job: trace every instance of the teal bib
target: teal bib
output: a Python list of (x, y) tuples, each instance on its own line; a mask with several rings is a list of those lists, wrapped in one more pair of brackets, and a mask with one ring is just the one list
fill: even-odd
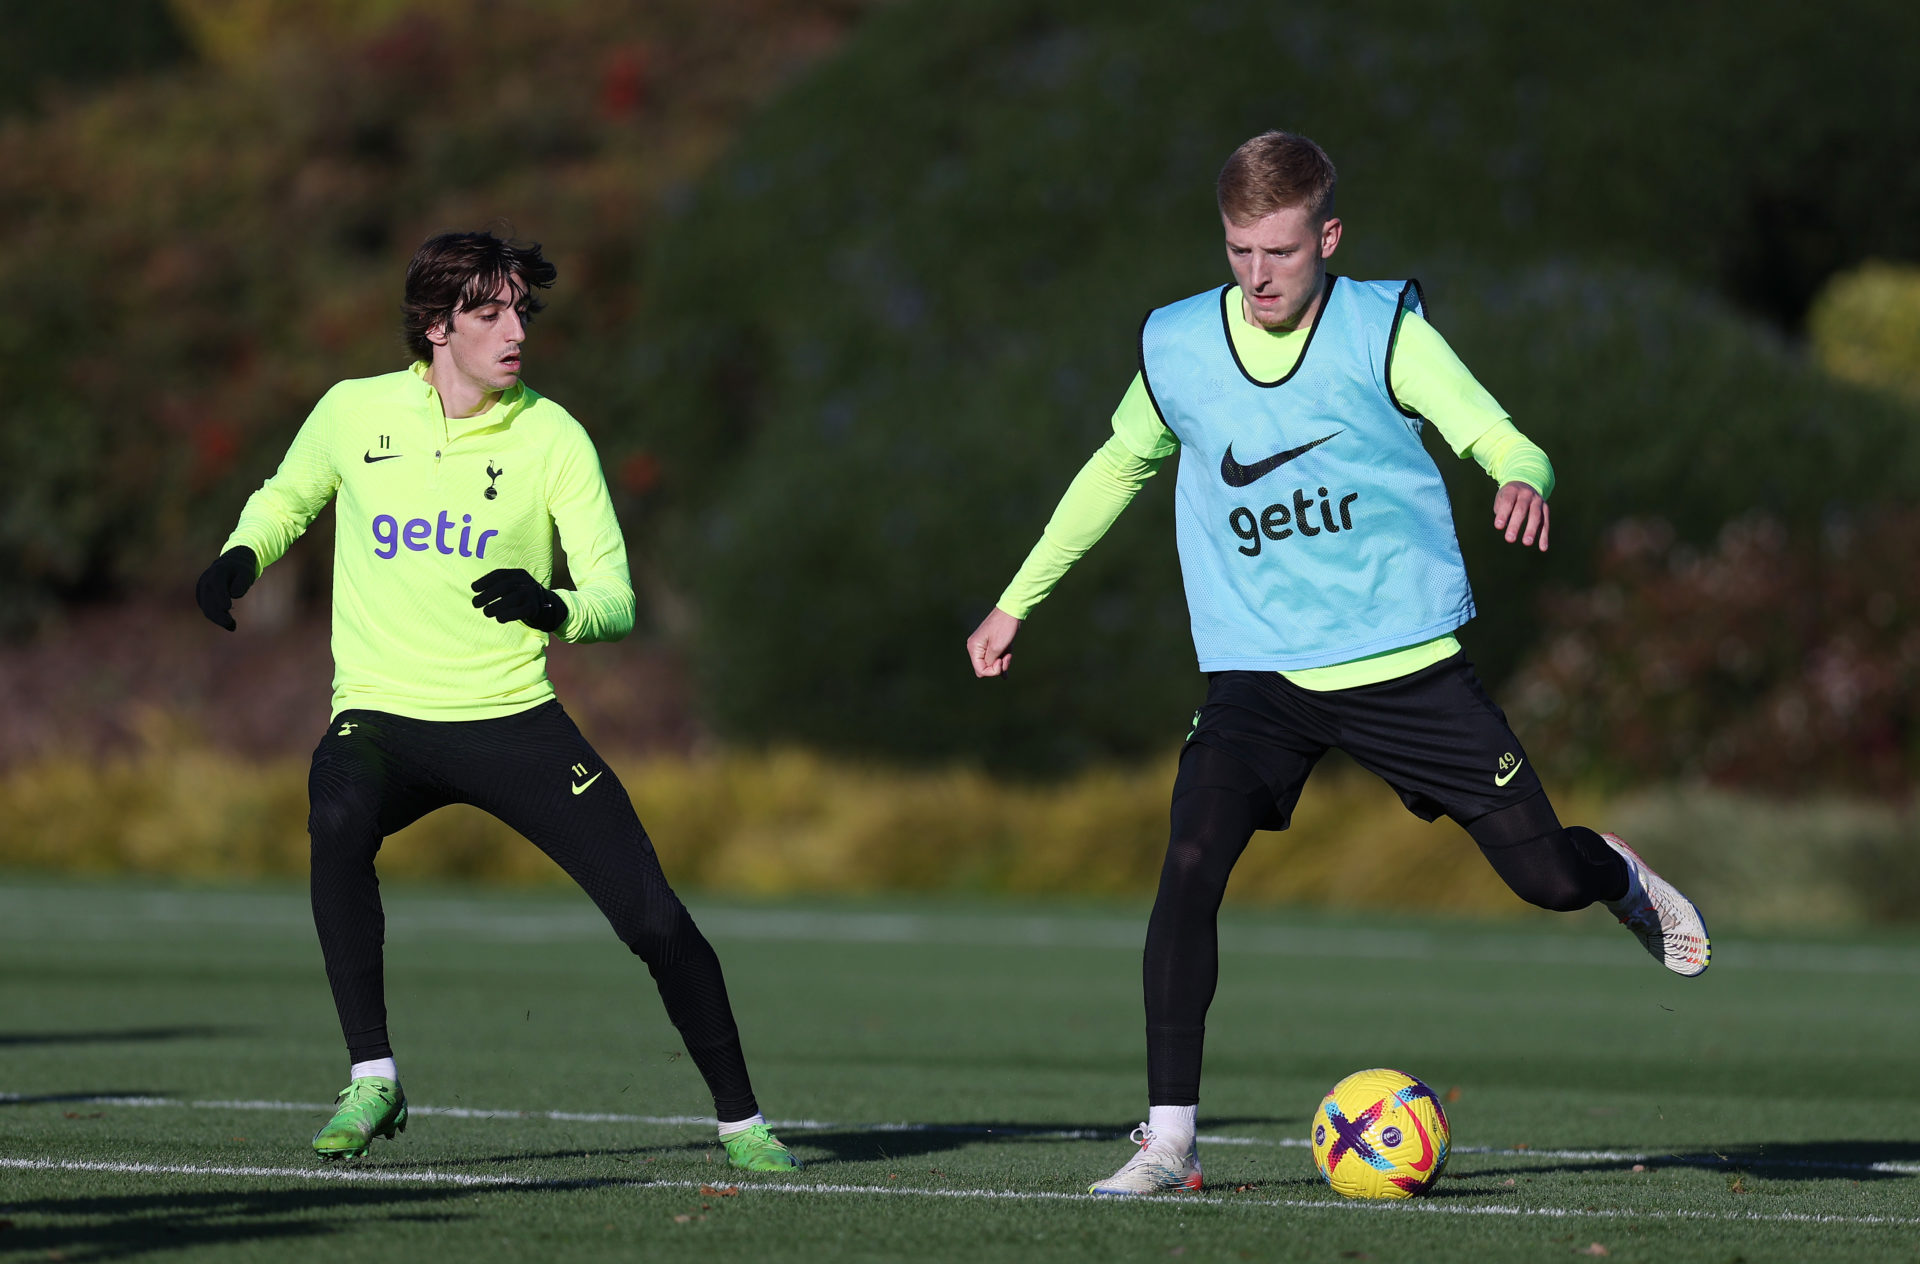
[(1336, 664), (1427, 641), (1452, 631), (1473, 617), (1474, 607), (1444, 482), (1420, 439), (1421, 419), (1395, 401), (1387, 378), (1401, 311), (1421, 309), (1418, 282), (1361, 282), (1329, 275), (1323, 304), (1294, 370), (1276, 382), (1261, 382), (1246, 371), (1231, 343), (1226, 286), (1149, 313), (1141, 334), (1142, 376), (1161, 418), (1181, 442), (1176, 515), (1179, 554), (1199, 665), (1202, 670), (1300, 670)]

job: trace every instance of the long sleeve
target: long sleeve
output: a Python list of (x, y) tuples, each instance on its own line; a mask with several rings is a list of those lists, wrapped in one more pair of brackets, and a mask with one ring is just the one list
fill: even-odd
[(1498, 486), (1518, 480), (1532, 487), (1544, 498), (1550, 498), (1555, 485), (1555, 474), (1546, 453), (1523, 434), (1508, 420), (1503, 419), (1476, 439), (1468, 452)]
[(625, 544), (596, 453), (585, 430), (570, 421), (549, 468), (548, 501), (575, 588), (557, 591), (570, 614), (556, 635), (564, 642), (577, 643), (618, 640), (630, 633), (635, 621), (635, 601)]
[(1156, 472), (1165, 457), (1144, 458), (1135, 454), (1117, 433), (1091, 456), (1063, 495), (1040, 538), (996, 604), (1006, 613), (1023, 620), (1053, 589), (1069, 568), (1103, 537), (1145, 483)]
[(1417, 313), (1408, 312), (1402, 319), (1391, 367), (1390, 384), (1397, 400), (1432, 423), (1457, 455), (1473, 457), (1496, 483), (1523, 481), (1549, 497), (1555, 480), (1547, 455), (1516, 428), (1507, 413), (1471, 373), (1437, 331)]
[(221, 552), (243, 545), (254, 551), (261, 571), (284, 555), (334, 496), (342, 480), (332, 453), (330, 394), (318, 403), (296, 435), (276, 472), (246, 501), (235, 529), (221, 548)]

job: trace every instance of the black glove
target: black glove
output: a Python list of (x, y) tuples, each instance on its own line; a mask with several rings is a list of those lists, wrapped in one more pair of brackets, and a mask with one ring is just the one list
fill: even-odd
[(246, 594), (258, 575), (257, 556), (247, 546), (236, 546), (220, 556), (198, 579), (195, 596), (200, 609), (210, 621), (231, 631), (236, 630), (236, 624), (230, 613), (233, 601)]
[(504, 624), (519, 620), (538, 630), (551, 633), (564, 625), (568, 612), (566, 606), (554, 592), (543, 586), (523, 568), (493, 570), (471, 584), (477, 595), (472, 604), (486, 615)]

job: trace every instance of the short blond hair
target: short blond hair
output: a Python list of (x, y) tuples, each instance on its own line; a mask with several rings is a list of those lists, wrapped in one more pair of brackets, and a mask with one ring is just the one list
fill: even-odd
[(1236, 149), (1221, 169), (1216, 187), (1219, 209), (1234, 225), (1249, 225), (1283, 208), (1304, 207), (1311, 218), (1323, 223), (1333, 215), (1337, 173), (1328, 155), (1313, 141), (1303, 136), (1272, 129), (1250, 139)]

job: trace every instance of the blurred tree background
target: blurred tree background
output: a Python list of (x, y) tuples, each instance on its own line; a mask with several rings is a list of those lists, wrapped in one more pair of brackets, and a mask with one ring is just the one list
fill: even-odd
[[(67, 710), (198, 706), (256, 756), (305, 750), (324, 705), (325, 524), (272, 575), (299, 646), (255, 639), (220, 640), (195, 623), (185, 594), (238, 511), (331, 381), (399, 368), (398, 281), (414, 245), (436, 230), (501, 223), (547, 245), (561, 281), (530, 345), (530, 379), (587, 422), (619, 498), (649, 623), (569, 705), (612, 716), (666, 696), (679, 711), (647, 732), (922, 763), (977, 762), (1027, 778), (1170, 750), (1199, 695), (1170, 533), (1171, 467), (1033, 618), (1009, 684), (973, 682), (960, 645), (1024, 555), (1128, 383), (1144, 311), (1225, 280), (1210, 182), (1227, 151), (1275, 125), (1318, 138), (1341, 166), (1342, 272), (1424, 280), (1434, 322), (1559, 469), (1550, 557), (1494, 545), (1489, 488), (1473, 465), (1440, 457), (1483, 613), (1463, 637), (1492, 684), (1513, 690), (1537, 759), (1599, 785), (1691, 776), (1776, 792), (1834, 787), (1904, 800), (1920, 749), (1906, 691), (1920, 669), (1920, 537), (1898, 511), (1920, 488), (1920, 99), (1905, 86), (1920, 52), (1920, 7), (1888, 1), (1543, 7), (1514, 0), (1158, 4), (1085, 0), (664, 0), (647, 6), (475, 0), (124, 0), (86, 7), (1, 2), (12, 37), (0, 85), (0, 274), (17, 316), (1, 325), (0, 698), (55, 728)], [(279, 662), (310, 694), (259, 687)]]
[[(832, 41), (858, 5), (818, 2), (669, 3), (632, 10), (564, 3), (247, 3), (231, 0), (113, 5), (140, 39), (92, 43), (100, 15), (93, 8), (36, 6), (27, 30), (61, 53), (0, 131), (0, 213), (10, 228), (0, 252), (0, 279), (25, 315), (0, 333), (0, 375), (8, 384), (0, 459), (15, 477), (0, 526), (4, 617), (16, 635), (69, 602), (103, 600), (151, 585), (173, 590), (219, 540), (240, 499), (269, 472), (299, 420), (331, 381), (389, 370), (406, 361), (396, 330), (398, 280), (415, 245), (436, 230), (501, 222), (552, 245), (571, 297), (542, 325), (543, 384), (593, 418), (611, 334), (636, 306), (640, 256), (661, 199), (708, 164), (745, 110)], [(308, 548), (295, 562), (312, 580), (326, 552)], [(94, 47), (105, 61), (85, 69), (70, 63)]]
[[(1252, 132), (1279, 125), (1315, 136), (1339, 163), (1346, 237), (1335, 267), (1363, 277), (1423, 277), (1434, 322), (1560, 469), (1551, 558), (1495, 544), (1483, 476), (1440, 451), (1483, 614), (1465, 633), (1469, 649), (1496, 685), (1543, 644), (1542, 594), (1587, 586), (1612, 523), (1657, 517), (1692, 547), (1759, 509), (1797, 532), (1920, 492), (1914, 403), (1889, 387), (1913, 362), (1913, 273), (1869, 262), (1920, 255), (1920, 101), (1902, 83), (1920, 44), (1920, 8), (1861, 0), (1821, 14), (1783, 3), (1542, 7), (1519, 0), (1279, 5), (1237, 0), (1183, 6), (990, 0), (964, 9), (908, 4), (883, 10), (833, 59), (750, 122), (727, 158), (665, 226), (627, 355), (635, 434), (662, 458), (662, 493), (647, 527), (702, 618), (696, 652), (705, 697), (725, 732), (926, 758), (987, 756), (1025, 774), (1176, 742), (1197, 695), (1162, 480), (1037, 613), (1018, 645), (1014, 684), (983, 689), (962, 670), (958, 645), (1030, 546), (1070, 474), (1096, 445), (1136, 363), (1136, 329), (1146, 309), (1225, 280), (1210, 181), (1225, 153)], [(1806, 353), (1807, 311), (1818, 303), (1830, 373)], [(1572, 715), (1539, 715), (1536, 744), (1550, 755)], [(1899, 559), (1873, 581), (1920, 596)], [(1569, 765), (1594, 763), (1570, 736)]]

